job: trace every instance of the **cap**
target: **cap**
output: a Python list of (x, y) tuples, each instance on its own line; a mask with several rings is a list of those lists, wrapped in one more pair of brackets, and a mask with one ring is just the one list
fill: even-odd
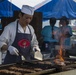
[(32, 7), (28, 5), (23, 5), (21, 11), (21, 12), (29, 15), (33, 15), (34, 13), (34, 7)]

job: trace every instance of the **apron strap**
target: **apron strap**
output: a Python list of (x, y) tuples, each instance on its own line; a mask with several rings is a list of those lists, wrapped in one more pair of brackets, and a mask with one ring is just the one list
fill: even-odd
[(28, 26), (31, 36), (31, 40), (32, 40), (32, 36), (33, 38), (31, 28)]
[(18, 28), (18, 24), (19, 20), (17, 20), (16, 32), (17, 35)]

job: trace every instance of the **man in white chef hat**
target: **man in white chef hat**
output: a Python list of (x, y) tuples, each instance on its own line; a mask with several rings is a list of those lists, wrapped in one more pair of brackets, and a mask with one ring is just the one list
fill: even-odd
[(8, 64), (18, 62), (22, 60), (21, 57), (22, 54), (24, 56), (26, 60), (30, 60), (30, 49), (32, 48), (34, 50), (40, 51), (40, 48), (39, 48), (37, 39), (35, 34), (34, 31), (33, 27), (30, 25), (29, 24), (31, 21), (33, 17), (34, 11), (34, 7), (29, 6), (27, 5), (23, 5), (20, 13), (19, 14), (19, 19), (18, 19), (13, 22), (9, 24), (5, 27), (3, 32), (0, 37), (0, 46), (1, 50), (7, 50), (7, 53), (5, 58), (3, 64)]

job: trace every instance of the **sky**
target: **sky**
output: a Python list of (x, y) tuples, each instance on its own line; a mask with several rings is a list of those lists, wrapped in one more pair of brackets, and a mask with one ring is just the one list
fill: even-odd
[(40, 3), (46, 0), (7, 0), (11, 2), (20, 8), (21, 8), (23, 4), (29, 5), (34, 7), (35, 6)]

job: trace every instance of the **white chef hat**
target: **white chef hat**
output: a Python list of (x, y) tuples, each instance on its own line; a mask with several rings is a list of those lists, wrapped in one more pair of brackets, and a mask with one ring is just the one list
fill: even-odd
[(27, 5), (23, 5), (21, 11), (22, 12), (29, 15), (33, 15), (34, 13), (34, 7), (29, 6)]

